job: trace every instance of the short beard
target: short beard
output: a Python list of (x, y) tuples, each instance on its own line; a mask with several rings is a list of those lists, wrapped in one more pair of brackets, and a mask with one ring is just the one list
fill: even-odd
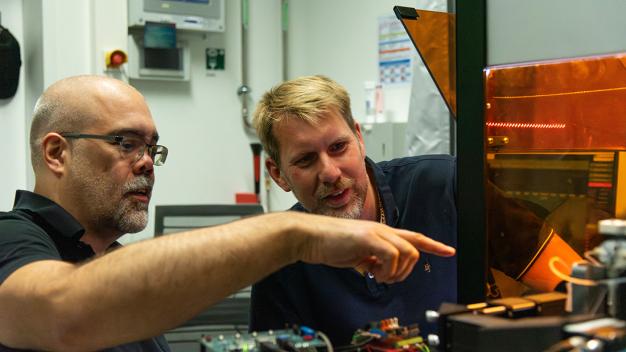
[[(345, 178), (332, 185), (324, 184), (315, 192), (316, 205), (313, 209), (309, 210), (311, 213), (330, 216), (347, 219), (359, 219), (361, 216), (363, 211), (363, 207), (367, 193), (368, 182), (364, 187), (357, 187), (355, 179), (345, 179)], [(356, 203), (352, 205), (347, 210), (340, 210), (327, 203), (324, 198), (337, 189), (349, 188), (355, 192), (353, 199)], [(348, 204), (343, 206), (349, 206)]]
[(145, 229), (148, 223), (148, 203), (139, 201), (125, 195), (130, 191), (152, 187), (153, 182), (150, 176), (143, 174), (136, 176), (131, 180), (121, 184), (112, 179), (106, 170), (95, 171), (98, 166), (94, 165), (95, 161), (85, 156), (85, 151), (81, 148), (75, 146), (74, 154), (76, 159), (70, 164), (68, 178), (70, 183), (67, 198), (71, 200), (76, 207), (81, 207), (77, 210), (81, 215), (82, 225), (91, 232), (99, 233), (99, 236), (110, 236), (110, 232), (125, 233), (135, 233)]
[[(366, 177), (366, 182), (364, 187), (359, 187), (355, 179), (346, 179), (344, 178), (333, 184), (323, 184), (315, 193), (315, 202), (314, 206), (308, 207), (298, 199), (303, 207), (310, 213), (314, 214), (330, 216), (346, 219), (359, 219), (362, 215), (369, 185), (369, 177), (366, 171), (366, 163), (363, 159), (363, 166)], [(323, 199), (335, 189), (349, 188), (354, 191), (354, 195), (352, 199), (355, 203), (348, 209), (344, 209), (334, 208)], [(280, 172), (288, 186), (293, 190), (294, 188), (290, 181), (281, 170)], [(347, 204), (341, 207), (351, 206)], [(362, 150), (360, 155), (363, 155)], [(298, 198), (295, 192), (294, 195)], [(349, 187), (356, 186), (353, 188)]]
[[(136, 233), (141, 231), (147, 227), (148, 221), (148, 203), (140, 203), (134, 207), (132, 201), (125, 199), (114, 216), (114, 219), (117, 224), (117, 230), (123, 233)], [(122, 194), (149, 187), (152, 188), (153, 182), (149, 176), (145, 175), (139, 175), (136, 178), (125, 183), (122, 190)]]

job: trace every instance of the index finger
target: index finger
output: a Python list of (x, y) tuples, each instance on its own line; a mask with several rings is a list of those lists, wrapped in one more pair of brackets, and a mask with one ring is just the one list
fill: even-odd
[(449, 257), (453, 256), (456, 252), (455, 248), (434, 240), (422, 234), (406, 230), (396, 229), (396, 234), (404, 239), (410, 243), (419, 251), (428, 253), (444, 257)]

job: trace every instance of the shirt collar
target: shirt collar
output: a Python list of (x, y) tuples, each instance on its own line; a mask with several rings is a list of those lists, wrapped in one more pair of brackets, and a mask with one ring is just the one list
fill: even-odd
[(373, 162), (370, 158), (366, 156), (365, 161), (372, 169), (374, 177), (373, 183), (377, 188), (378, 193), (384, 209), (386, 224), (392, 227), (396, 225), (398, 218), (398, 210), (395, 205), (395, 203), (391, 189), (388, 184), (383, 172), (377, 164)]
[(78, 241), (84, 235), (85, 229), (73, 216), (58, 204), (47, 198), (38, 194), (29, 191), (17, 190), (13, 210), (21, 210), (36, 214), (62, 235), (72, 240)]

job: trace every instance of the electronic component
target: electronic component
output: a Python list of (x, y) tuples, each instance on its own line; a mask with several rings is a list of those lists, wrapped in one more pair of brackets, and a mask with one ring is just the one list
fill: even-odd
[[(414, 324), (407, 326), (399, 326), (397, 317), (373, 322), (366, 325), (364, 330), (357, 330), (353, 337), (352, 343), (354, 349), (364, 349), (373, 352), (428, 351), (423, 339), (419, 334), (420, 330), (418, 325)], [(349, 349), (351, 346), (347, 346), (341, 350)]]
[(317, 352), (318, 349), (326, 351), (329, 343), (316, 335), (320, 334), (313, 330), (305, 327), (294, 326), (293, 328), (281, 330), (271, 330), (264, 332), (255, 332), (244, 334), (221, 335), (217, 336), (206, 335), (200, 340), (202, 352), (305, 352)]
[[(556, 292), (494, 300), (470, 307), (451, 303), (443, 303), (438, 312), (427, 312), (428, 321), (438, 322), (438, 335), (428, 336), (429, 345), (436, 346), (440, 351), (455, 352), (481, 352), (576, 351), (619, 352), (626, 351), (626, 305), (624, 301), (626, 277), (626, 221), (620, 219), (600, 220), (597, 227), (604, 240), (599, 246), (585, 253), (587, 261), (575, 263), (571, 277), (562, 273), (553, 265), (561, 259), (557, 257), (550, 258), (549, 265), (554, 274), (571, 284), (570, 296)], [(501, 314), (486, 314), (487, 310), (499, 310)], [(572, 307), (566, 312), (566, 301)]]

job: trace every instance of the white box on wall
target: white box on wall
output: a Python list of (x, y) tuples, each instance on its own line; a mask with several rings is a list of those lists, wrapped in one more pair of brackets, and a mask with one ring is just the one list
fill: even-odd
[(146, 22), (160, 22), (175, 23), (177, 30), (182, 30), (208, 32), (225, 32), (224, 9), (224, 0), (210, 0), (189, 2), (181, 1), (151, 0), (128, 0), (128, 17), (129, 27), (140, 27), (144, 26)]

